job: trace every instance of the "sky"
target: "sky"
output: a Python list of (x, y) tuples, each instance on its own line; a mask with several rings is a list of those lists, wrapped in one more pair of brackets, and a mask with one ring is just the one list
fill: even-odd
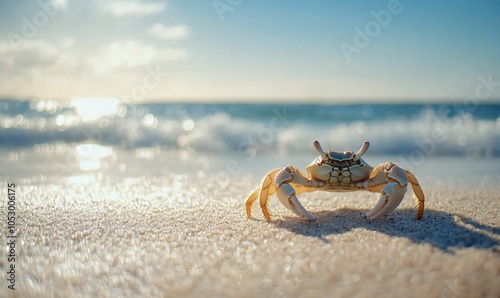
[(125, 102), (251, 102), (255, 101), (290, 102), (367, 102), (456, 101), (472, 95), (480, 83), (478, 77), (490, 78), (493, 86), (488, 100), (500, 103), (500, 1), (457, 1), (406, 0), (366, 1), (226, 0), (147, 0), (64, 0), (14, 1), (0, 0), (0, 97), (18, 99), (62, 99), (97, 97), (117, 98)]

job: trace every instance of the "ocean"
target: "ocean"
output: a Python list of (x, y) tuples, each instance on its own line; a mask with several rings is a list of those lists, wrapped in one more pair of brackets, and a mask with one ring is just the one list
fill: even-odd
[(304, 167), (317, 156), (311, 142), (317, 139), (326, 148), (337, 151), (357, 150), (366, 139), (372, 144), (365, 157), (379, 162), (389, 158), (411, 170), (417, 170), (429, 160), (473, 160), (477, 163), (497, 164), (500, 156), (500, 104), (475, 104), (468, 102), (452, 104), (356, 104), (350, 105), (288, 104), (122, 104), (114, 99), (94, 99), (74, 99), (64, 103), (48, 100), (30, 100), (26, 101), (0, 100), (0, 138), (1, 164), (0, 175), (4, 177), (59, 176), (94, 173), (123, 176), (161, 175), (167, 173), (194, 173), (200, 175), (221, 171), (238, 175), (264, 173), (269, 168), (298, 162), (297, 166)]

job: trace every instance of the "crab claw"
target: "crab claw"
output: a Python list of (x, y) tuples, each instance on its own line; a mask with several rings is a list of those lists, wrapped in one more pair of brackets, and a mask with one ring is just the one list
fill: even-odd
[(277, 190), (277, 196), (281, 203), (287, 208), (294, 213), (299, 216), (304, 216), (311, 220), (317, 219), (305, 209), (299, 201), (292, 186), (287, 183), (283, 183)]
[(405, 171), (391, 162), (385, 164), (378, 167), (374, 170), (375, 174), (371, 179), (374, 181), (378, 179), (376, 178), (385, 176), (385, 180), (390, 181), (383, 187), (380, 199), (374, 208), (365, 215), (372, 220), (377, 219), (392, 212), (402, 201), (407, 190), (408, 178)]
[(379, 201), (375, 207), (370, 211), (365, 214), (371, 220), (375, 220), (383, 216), (388, 214), (394, 210), (400, 204), (403, 199), (406, 192), (406, 187), (402, 187), (396, 182), (391, 182), (386, 185), (383, 189), (382, 194)]
[(289, 184), (294, 178), (291, 172), (294, 169), (290, 167), (285, 167), (276, 174), (275, 179), (276, 194), (281, 203), (287, 208), (294, 213), (299, 216), (304, 216), (311, 220), (315, 220), (315, 217), (306, 210), (299, 201), (296, 195), (295, 189)]

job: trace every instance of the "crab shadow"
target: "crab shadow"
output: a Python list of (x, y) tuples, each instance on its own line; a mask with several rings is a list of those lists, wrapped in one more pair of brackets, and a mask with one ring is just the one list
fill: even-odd
[(329, 242), (325, 237), (330, 235), (343, 234), (355, 229), (363, 229), (380, 232), (393, 237), (404, 237), (416, 243), (427, 243), (446, 252), (451, 252), (450, 249), (471, 248), (500, 250), (498, 246), (499, 242), (500, 228), (484, 225), (464, 216), (433, 210), (426, 210), (421, 220), (415, 220), (414, 210), (408, 209), (397, 210), (385, 217), (374, 221), (369, 220), (363, 215), (369, 210), (344, 208), (339, 210), (314, 212), (317, 221), (308, 221), (295, 217), (288, 217), (281, 221), (274, 222), (278, 227), (286, 229), (294, 233), (306, 236), (319, 238), (325, 242)]

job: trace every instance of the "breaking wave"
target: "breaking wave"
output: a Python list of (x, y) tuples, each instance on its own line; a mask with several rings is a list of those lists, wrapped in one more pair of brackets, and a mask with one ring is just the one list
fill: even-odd
[(239, 153), (250, 154), (271, 152), (283, 154), (313, 152), (312, 141), (318, 139), (324, 147), (339, 151), (358, 149), (365, 140), (371, 141), (370, 154), (408, 154), (417, 149), (429, 155), (478, 156), (500, 156), (500, 105), (482, 105), (472, 108), (443, 105), (348, 105), (341, 106), (301, 105), (282, 106), (278, 105), (174, 105), (170, 104), (124, 105), (112, 101), (109, 105), (101, 105), (99, 109), (81, 110), (77, 105), (35, 101), (19, 102), (4, 100), (0, 103), (0, 146), (16, 148), (47, 144), (72, 144), (91, 143), (119, 148), (124, 150), (148, 147), (156, 147), (167, 150), (190, 150), (194, 152), (209, 152), (214, 154)]

